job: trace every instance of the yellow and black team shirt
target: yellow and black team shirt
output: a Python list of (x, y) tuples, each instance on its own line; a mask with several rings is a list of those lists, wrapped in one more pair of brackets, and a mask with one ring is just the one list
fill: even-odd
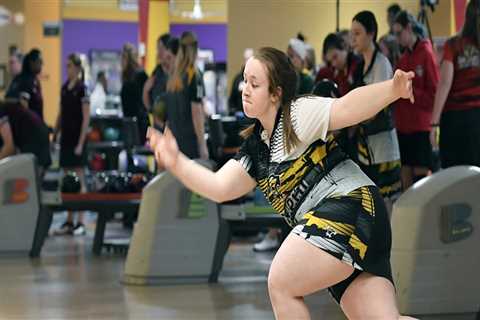
[(283, 216), (291, 226), (295, 226), (302, 218), (304, 214), (317, 205), (322, 199), (345, 195), (358, 188), (374, 184), (360, 169), (340, 148), (328, 131), (331, 105), (334, 99), (309, 96), (299, 98), (292, 103), (291, 114), (292, 125), (300, 141), (294, 149), (287, 153), (284, 142), (283, 114), (279, 112), (276, 119), (272, 136), (268, 138), (260, 123), (256, 123), (254, 133), (245, 140), (235, 159), (240, 162), (247, 172), (257, 181), (258, 185), (274, 209)]

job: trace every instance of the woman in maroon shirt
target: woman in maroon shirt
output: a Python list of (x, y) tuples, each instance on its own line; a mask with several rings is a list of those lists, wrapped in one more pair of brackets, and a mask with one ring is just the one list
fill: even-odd
[(44, 122), (39, 118), (37, 114), (30, 110), (23, 107), (18, 100), (0, 101), (0, 137), (3, 143), (0, 149), (0, 159), (16, 154), (18, 150), (21, 153), (31, 153), (35, 155), (39, 171), (40, 178), (44, 170), (50, 166), (51, 162), (49, 143), (49, 136), (48, 129)]
[(36, 113), (43, 122), (43, 99), (40, 82), (37, 76), (41, 73), (43, 62), (40, 50), (35, 48), (30, 51), (24, 58), (22, 65), (22, 71), (12, 81), (8, 88), (5, 96), (6, 98), (19, 99), (26, 102), (29, 109)]
[[(79, 56), (75, 54), (70, 54), (67, 60), (67, 80), (61, 90), (61, 109), (57, 119), (56, 129), (55, 132), (60, 134), (60, 166), (66, 171), (75, 171), (79, 177), (84, 188), (84, 167), (86, 163), (85, 145), (87, 132), (90, 118), (89, 101), (84, 83), (84, 79), (83, 70)], [(85, 228), (83, 224), (83, 213), (79, 213), (76, 226), (73, 223), (73, 215), (69, 212), (67, 220), (57, 232), (61, 234), (72, 234), (79, 235), (85, 233)]]
[(429, 135), (433, 106), (433, 101), (439, 78), (432, 46), (429, 40), (423, 39), (417, 28), (418, 23), (412, 15), (405, 11), (401, 11), (396, 17), (393, 27), (393, 31), (404, 51), (397, 63), (397, 69), (416, 72), (412, 82), (415, 99), (413, 104), (404, 98), (397, 101), (395, 107), (395, 121), (400, 148), (402, 166), (401, 170), (402, 184), (404, 191), (415, 182), (428, 175), (432, 166), (433, 156)]
[(465, 24), (461, 33), (451, 38), (445, 43), (443, 59), (440, 70), (440, 82), (436, 93), (432, 117), (430, 139), (433, 145), (437, 145), (436, 137), (440, 126), (440, 155), (442, 168), (446, 168), (457, 165), (471, 165), (480, 166), (480, 66), (480, 0), (472, 0), (467, 4), (465, 19)]

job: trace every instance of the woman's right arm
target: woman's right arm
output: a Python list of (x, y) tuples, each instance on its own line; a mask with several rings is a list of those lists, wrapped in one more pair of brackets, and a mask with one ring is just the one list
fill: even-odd
[(189, 159), (184, 155), (180, 153), (177, 163), (170, 171), (189, 189), (207, 198), (219, 203), (235, 199), (240, 197), (246, 194), (256, 187), (256, 181), (250, 177), (243, 167), (238, 161), (231, 159), (218, 171), (214, 172), (206, 168), (194, 161)]
[[(58, 137), (60, 133), (61, 135), (61, 112), (62, 111), (60, 110), (57, 116), (53, 133), (53, 140), (55, 143)], [(61, 106), (60, 108), (61, 109)]]
[(167, 129), (163, 135), (150, 127), (147, 134), (149, 139), (150, 145), (154, 151), (156, 160), (176, 177), (188, 188), (204, 197), (220, 203), (237, 198), (244, 195), (253, 189), (256, 185), (255, 180), (250, 176), (239, 162), (233, 159), (229, 161), (218, 171), (214, 172), (191, 160), (181, 153), (171, 131)]
[(15, 145), (13, 139), (12, 131), (9, 122), (4, 118), (5, 119), (0, 119), (0, 135), (3, 141), (3, 145), (0, 150), (0, 159), (2, 159), (8, 156), (15, 154)]
[(145, 83), (143, 87), (143, 91), (142, 96), (143, 103), (147, 110), (151, 110), (152, 105), (151, 104), (150, 97), (149, 95), (154, 83), (154, 76), (151, 76)]

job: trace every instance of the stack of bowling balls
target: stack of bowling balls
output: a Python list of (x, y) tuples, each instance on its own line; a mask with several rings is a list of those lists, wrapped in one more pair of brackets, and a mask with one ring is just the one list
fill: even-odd
[(81, 185), (80, 180), (76, 173), (73, 171), (69, 171), (64, 175), (62, 179), (61, 190), (62, 193), (79, 193), (81, 190)]
[(93, 186), (94, 192), (106, 193), (141, 193), (144, 187), (151, 179), (151, 174), (143, 174), (121, 173), (114, 171), (111, 172), (99, 172), (93, 176)]

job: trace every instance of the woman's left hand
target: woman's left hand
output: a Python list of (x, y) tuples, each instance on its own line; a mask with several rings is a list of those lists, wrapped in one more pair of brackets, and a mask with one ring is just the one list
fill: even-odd
[(398, 68), (395, 72), (393, 79), (393, 83), (394, 89), (399, 97), (400, 98), (409, 99), (411, 103), (414, 103), (414, 98), (413, 91), (412, 80), (415, 76), (414, 72), (410, 71), (409, 72), (405, 72), (399, 69)]
[(74, 151), (75, 155), (80, 156), (82, 154), (83, 146), (79, 144), (80, 145), (77, 145)]

